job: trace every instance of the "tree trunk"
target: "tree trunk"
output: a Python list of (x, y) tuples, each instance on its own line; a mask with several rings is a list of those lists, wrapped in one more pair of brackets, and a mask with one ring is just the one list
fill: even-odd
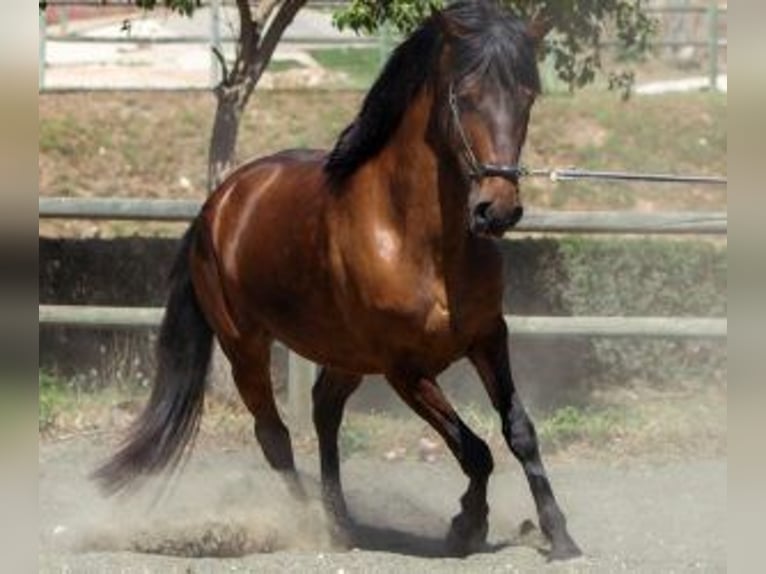
[(283, 33), (300, 9), (306, 4), (306, 0), (264, 0), (255, 4), (256, 9), (255, 16), (251, 9), (250, 0), (236, 0), (240, 21), (240, 29), (236, 59), (229, 71), (222, 53), (214, 49), (223, 69), (223, 80), (215, 90), (217, 105), (209, 148), (208, 165), (208, 192), (214, 191), (234, 166), (236, 155), (236, 146), (242, 114)]
[(241, 86), (232, 86), (230, 87), (222, 87), (215, 91), (217, 104), (209, 147), (208, 170), (208, 191), (212, 193), (223, 180), (230, 169), (234, 167), (236, 147), (242, 111), (245, 107), (247, 98), (243, 98), (241, 94), (245, 93)]

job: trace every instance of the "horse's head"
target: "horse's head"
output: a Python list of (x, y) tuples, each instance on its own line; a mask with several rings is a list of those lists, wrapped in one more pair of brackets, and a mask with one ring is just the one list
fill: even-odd
[[(429, 18), (395, 50), (367, 96), (357, 117), (342, 133), (326, 160), (325, 171), (336, 189), (343, 189), (341, 183), (367, 161), (377, 156), (390, 142), (425, 86), (429, 88), (422, 102), (429, 102), (428, 114), (417, 108), (414, 124), (425, 119), (428, 143), (447, 170), (450, 189), (456, 175), (464, 194), (460, 199), (468, 208), (467, 220), (472, 231), (479, 234), (500, 235), (518, 222), (523, 214), (519, 186), (519, 162), (532, 106), (540, 87), (536, 57), (537, 47), (551, 25), (545, 16), (525, 23), (502, 7), (497, 0), (464, 0), (452, 3)], [(408, 131), (406, 140), (399, 148), (400, 153), (407, 154), (410, 146), (423, 142)], [(398, 169), (418, 169), (413, 163), (405, 162), (406, 168), (396, 164)]]
[(460, 2), (443, 11), (440, 17), (445, 43), (441, 58), (442, 71), (437, 89), (440, 103), (440, 122), (450, 153), (466, 184), (469, 223), (472, 233), (500, 236), (517, 223), (523, 214), (519, 183), (521, 150), (525, 141), (531, 108), (540, 89), (535, 48), (548, 28), (537, 21), (526, 25), (493, 2)]

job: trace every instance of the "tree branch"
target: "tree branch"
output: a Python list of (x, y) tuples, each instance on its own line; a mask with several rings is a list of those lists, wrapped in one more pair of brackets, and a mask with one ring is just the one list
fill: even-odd
[[(237, 44), (237, 51), (234, 66), (232, 73), (238, 79), (244, 79), (248, 73), (253, 55), (257, 50), (260, 39), (260, 28), (258, 23), (254, 20), (249, 0), (236, 0), (240, 24), (239, 41)], [(232, 83), (237, 83), (234, 77)]]
[(281, 5), (273, 19), (269, 23), (261, 42), (255, 69), (252, 74), (256, 82), (259, 78), (272, 56), (285, 30), (292, 22), (298, 11), (306, 4), (307, 0), (285, 0)]
[(259, 2), (257, 6), (255, 20), (262, 30), (273, 11), (279, 4), (283, 0), (270, 0)]
[(218, 61), (221, 67), (222, 73), (222, 77), (221, 84), (228, 85), (230, 79), (229, 72), (225, 58), (223, 54), (220, 49), (216, 45), (211, 47), (213, 53)]

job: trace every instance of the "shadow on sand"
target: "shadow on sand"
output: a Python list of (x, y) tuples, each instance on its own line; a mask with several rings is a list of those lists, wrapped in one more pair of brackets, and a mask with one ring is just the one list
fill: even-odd
[[(438, 537), (427, 536), (394, 528), (377, 526), (356, 522), (350, 527), (351, 543), (355, 548), (367, 551), (380, 551), (425, 558), (448, 558), (456, 556), (448, 550), (444, 537)], [(513, 545), (509, 540), (496, 543), (486, 543), (477, 553), (494, 553)]]

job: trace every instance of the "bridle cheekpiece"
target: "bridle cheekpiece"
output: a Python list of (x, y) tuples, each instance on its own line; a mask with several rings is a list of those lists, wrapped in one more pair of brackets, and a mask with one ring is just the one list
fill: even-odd
[(448, 97), (449, 105), (454, 125), (462, 144), (464, 158), (468, 166), (469, 176), (472, 180), (477, 181), (490, 177), (498, 177), (506, 179), (514, 183), (518, 183), (519, 178), (526, 176), (528, 172), (526, 168), (520, 165), (502, 165), (483, 163), (478, 160), (460, 119), (460, 113), (457, 96), (454, 87), (454, 83), (450, 82), (448, 90)]

